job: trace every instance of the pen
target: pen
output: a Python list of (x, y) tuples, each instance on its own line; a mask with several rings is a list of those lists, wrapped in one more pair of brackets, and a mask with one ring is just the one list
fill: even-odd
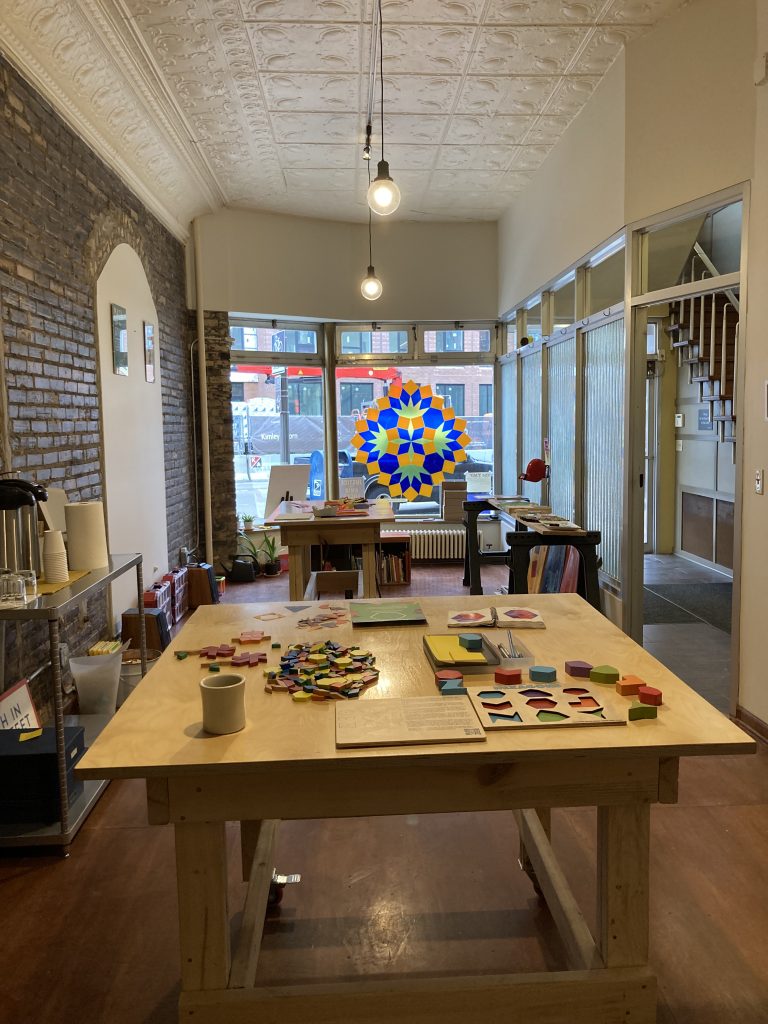
[(511, 629), (507, 629), (507, 636), (511, 654), (511, 656), (516, 658), (520, 656), (513, 639)]

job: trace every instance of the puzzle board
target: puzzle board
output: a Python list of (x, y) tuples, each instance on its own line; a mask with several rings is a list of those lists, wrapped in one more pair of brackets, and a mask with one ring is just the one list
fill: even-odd
[(556, 687), (536, 684), (531, 684), (515, 687), (504, 687), (490, 684), (486, 687), (468, 689), (468, 695), (485, 730), (517, 728), (618, 725), (626, 724), (626, 714), (622, 717), (611, 710), (606, 705), (601, 688), (592, 688), (576, 684)]
[(336, 717), (336, 747), (364, 747), (452, 742), (484, 742), (486, 737), (468, 700), (464, 695), (446, 698), (438, 697), (396, 698), (342, 702), (335, 705)]

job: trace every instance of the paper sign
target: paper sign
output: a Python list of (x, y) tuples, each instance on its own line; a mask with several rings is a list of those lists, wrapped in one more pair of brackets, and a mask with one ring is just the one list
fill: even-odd
[(28, 681), (24, 679), (0, 696), (0, 729), (37, 729), (41, 724), (29, 691)]

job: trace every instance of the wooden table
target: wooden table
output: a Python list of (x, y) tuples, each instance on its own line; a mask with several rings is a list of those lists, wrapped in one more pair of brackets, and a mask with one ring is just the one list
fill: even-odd
[(280, 526), (282, 543), (289, 548), (289, 593), (291, 601), (301, 600), (304, 596), (311, 574), (311, 549), (312, 545), (349, 544), (362, 545), (363, 595), (366, 599), (377, 597), (376, 574), (376, 546), (380, 540), (381, 523), (395, 522), (391, 507), (382, 510), (374, 505), (365, 510), (365, 516), (344, 516), (310, 519), (286, 519), (281, 517), (306, 509), (324, 506), (324, 501), (310, 502), (282, 502), (266, 521), (267, 525)]
[[(648, 963), (650, 804), (676, 802), (679, 756), (754, 752), (753, 741), (576, 595), (530, 595), (524, 603), (541, 611), (548, 628), (526, 631), (525, 642), (540, 662), (556, 666), (562, 679), (565, 658), (613, 664), (626, 674), (635, 673), (665, 692), (658, 719), (616, 726), (495, 732), (484, 743), (336, 750), (333, 703), (296, 704), (286, 695), (265, 694), (261, 669), (247, 670), (247, 726), (238, 734), (213, 738), (202, 733), (198, 682), (203, 673), (195, 657), (177, 661), (172, 652), (227, 641), (245, 629), (264, 628), (284, 644), (304, 636), (315, 641), (326, 634), (296, 629), (299, 617), (279, 605), (220, 605), (200, 607), (80, 762), (79, 774), (87, 778), (145, 777), (150, 823), (174, 823), (180, 918), (181, 972), (180, 1020), (201, 1024), (302, 1024), (419, 1022), (549, 1024), (651, 1024), (656, 1018), (656, 982)], [(258, 987), (254, 985), (278, 819), (293, 819), (515, 809), (528, 869), (534, 871), (561, 935), (571, 969), (559, 972)], [(549, 844), (551, 807), (597, 806), (597, 936), (591, 936)], [(327, 634), (340, 642), (356, 642), (376, 653), (381, 680), (361, 700), (436, 693), (422, 650), (422, 626), (364, 630), (342, 627)], [(231, 953), (225, 824), (240, 821), (244, 876), (250, 878), (237, 949)], [(457, 598), (421, 598), (431, 629), (442, 632)], [(609, 689), (605, 701), (622, 707), (629, 703)], [(483, 607), (483, 598), (467, 598), (466, 607)], [(270, 621), (253, 617), (270, 612), (282, 617)], [(270, 665), (281, 652), (269, 650)]]

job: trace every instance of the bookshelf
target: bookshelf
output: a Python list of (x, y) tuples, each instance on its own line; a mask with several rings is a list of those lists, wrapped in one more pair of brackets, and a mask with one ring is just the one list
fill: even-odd
[(409, 584), (411, 580), (411, 553), (410, 536), (406, 534), (392, 534), (382, 535), (377, 551), (377, 567), (380, 586), (397, 586)]

